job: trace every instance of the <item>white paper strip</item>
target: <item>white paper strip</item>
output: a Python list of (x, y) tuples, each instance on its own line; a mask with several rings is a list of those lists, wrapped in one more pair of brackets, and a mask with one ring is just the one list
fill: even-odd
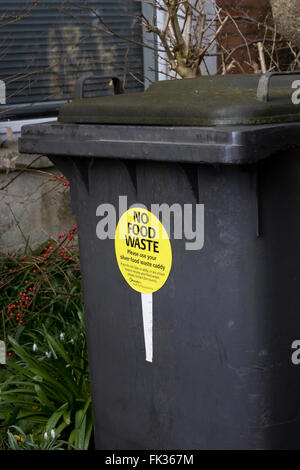
[(6, 346), (4, 341), (0, 341), (0, 364), (6, 364)]
[(144, 337), (145, 343), (146, 357), (146, 361), (151, 362), (153, 361), (153, 293), (141, 293), (142, 309), (143, 317)]

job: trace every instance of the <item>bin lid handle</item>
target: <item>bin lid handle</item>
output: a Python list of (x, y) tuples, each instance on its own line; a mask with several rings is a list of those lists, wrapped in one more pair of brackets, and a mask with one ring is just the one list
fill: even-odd
[(257, 91), (257, 99), (262, 102), (268, 102), (269, 100), (269, 91), (271, 78), (274, 76), (294, 75), (298, 75), (300, 74), (300, 70), (296, 70), (298, 71), (278, 72), (268, 72), (261, 76), (261, 77), (258, 84)]
[(123, 94), (124, 92), (123, 86), (121, 80), (117, 76), (103, 75), (87, 75), (81, 77), (76, 81), (73, 95), (73, 99), (77, 100), (79, 99), (83, 99), (84, 97), (84, 86), (87, 81), (93, 79), (101, 80), (105, 79), (109, 79), (112, 80), (114, 89), (114, 94)]

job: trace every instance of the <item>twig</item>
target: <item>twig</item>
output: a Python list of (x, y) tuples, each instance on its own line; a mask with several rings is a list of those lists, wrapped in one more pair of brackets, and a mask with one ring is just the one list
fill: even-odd
[(37, 161), (43, 156), (40, 155), (37, 157), (29, 164), (21, 170), (20, 170), (18, 174), (14, 177), (6, 184), (2, 187), (1, 186), (0, 191), (2, 191), (4, 190), (22, 174), (28, 169)]
[(267, 70), (266, 65), (262, 42), (258, 42), (257, 45), (258, 50), (259, 54), (260, 65), (261, 67), (261, 71), (263, 74), (266, 73)]

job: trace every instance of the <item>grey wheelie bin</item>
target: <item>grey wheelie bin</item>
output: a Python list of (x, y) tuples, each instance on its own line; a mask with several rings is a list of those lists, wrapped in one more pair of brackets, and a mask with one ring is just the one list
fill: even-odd
[(77, 99), (61, 108), (58, 122), (23, 127), (20, 148), (21, 152), (46, 154), (70, 180), (73, 211), (78, 218), (80, 249), (94, 414), (96, 448), (109, 450), (172, 449), (300, 449), (300, 371), (298, 350), (300, 337), (300, 108), (297, 104), (296, 76), (267, 74), (207, 77), (155, 83), (143, 94), (123, 94), (118, 78), (113, 79), (116, 95), (90, 99), (82, 98), (85, 79), (77, 85)]

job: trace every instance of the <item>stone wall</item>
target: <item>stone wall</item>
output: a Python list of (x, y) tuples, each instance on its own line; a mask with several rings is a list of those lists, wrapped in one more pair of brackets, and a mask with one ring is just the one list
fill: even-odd
[(69, 187), (63, 184), (66, 181), (60, 178), (60, 173), (46, 157), (42, 157), (28, 169), (25, 168), (38, 156), (30, 155), (20, 155), (18, 151), (18, 139), (20, 135), (20, 128), (14, 123), (0, 122), (0, 252), (12, 253), (23, 251), (27, 243), (33, 248), (52, 237), (57, 238), (58, 234), (70, 230), (76, 223), (71, 211)]

